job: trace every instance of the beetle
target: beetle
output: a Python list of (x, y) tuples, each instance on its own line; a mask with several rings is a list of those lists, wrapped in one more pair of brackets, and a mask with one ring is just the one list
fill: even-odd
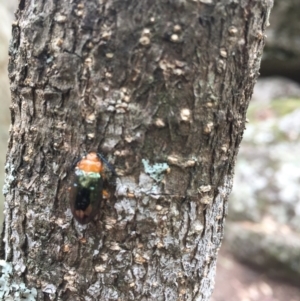
[(98, 214), (103, 197), (108, 197), (108, 192), (104, 188), (107, 184), (105, 164), (110, 169), (113, 174), (115, 174), (114, 170), (110, 164), (100, 155), (95, 152), (91, 152), (80, 159), (76, 165), (72, 179), (71, 185), (69, 189), (70, 193), (70, 205), (73, 216), (80, 224), (88, 224)]

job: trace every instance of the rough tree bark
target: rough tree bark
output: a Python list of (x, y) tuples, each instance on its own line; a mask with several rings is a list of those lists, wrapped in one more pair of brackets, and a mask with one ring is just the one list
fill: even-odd
[[(271, 0), (112, 0), (66, 1), (20, 0), (13, 29), (13, 36), (10, 48), (9, 74), (11, 82), (12, 101), (11, 110), (12, 122), (6, 168), (4, 237), (2, 248), (2, 279), (0, 293), (8, 300), (19, 300), (20, 296), (32, 300), (209, 300), (213, 288), (217, 253), (221, 243), (228, 195), (231, 190), (234, 164), (245, 125), (246, 111), (258, 73)], [(74, 161), (86, 151), (99, 150), (115, 167), (118, 175), (114, 194), (101, 203), (101, 210), (96, 220), (85, 226), (78, 225), (70, 213), (67, 188)]]

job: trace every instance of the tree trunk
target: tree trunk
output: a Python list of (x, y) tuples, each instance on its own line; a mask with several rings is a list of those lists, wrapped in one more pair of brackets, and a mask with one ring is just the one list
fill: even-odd
[[(232, 186), (233, 168), (245, 125), (246, 111), (258, 73), (271, 0), (150, 0), (113, 0), (65, 1), (20, 0), (13, 29), (9, 68), (12, 96), (11, 114), (12, 122), (6, 167), (4, 243), (1, 250), (5, 261), (1, 261), (3, 285), (0, 291), (9, 300), (17, 300), (17, 293), (31, 300), (209, 300), (213, 289), (217, 253), (221, 245), (228, 195)], [(81, 225), (73, 219), (69, 206), (68, 190), (76, 161), (86, 152), (99, 151), (116, 170), (114, 193), (100, 203), (101, 209), (95, 220), (86, 225)]]

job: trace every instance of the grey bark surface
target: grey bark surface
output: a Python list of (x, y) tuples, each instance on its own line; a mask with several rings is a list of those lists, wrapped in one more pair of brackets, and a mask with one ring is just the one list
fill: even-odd
[[(227, 205), (227, 197), (231, 190), (234, 164), (245, 125), (246, 111), (258, 73), (271, 1), (236, 0), (168, 1), (155, 0), (123, 1), (55, 1), (21, 0), (16, 14), (10, 51), (9, 75), (11, 81), (12, 103), (11, 107), (12, 123), (6, 167), (4, 244), (2, 250), (5, 261), (0, 264), (10, 285), (5, 295), (12, 297), (18, 289), (26, 287), (29, 300), (209, 300), (213, 289), (217, 253), (221, 244)], [(100, 151), (117, 170), (115, 193), (101, 203), (101, 210), (96, 220), (82, 227), (73, 219), (69, 208), (68, 185), (74, 162), (88, 151)]]

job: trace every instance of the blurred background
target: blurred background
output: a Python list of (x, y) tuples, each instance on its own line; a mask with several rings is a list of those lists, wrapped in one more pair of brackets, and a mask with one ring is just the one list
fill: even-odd
[(3, 211), (3, 198), (2, 191), (4, 176), (4, 167), (7, 148), (8, 135), (8, 131), (10, 123), (10, 113), (9, 109), (10, 101), (10, 97), (9, 82), (7, 73), (8, 53), (8, 49), (9, 41), (11, 34), (11, 24), (14, 18), (13, 13), (17, 4), (17, 0), (0, 0), (0, 185), (1, 189), (0, 198), (0, 223), (2, 229)]
[[(262, 61), (261, 76), (256, 85), (252, 101), (248, 111), (248, 122), (236, 165), (234, 185), (229, 204), (229, 215), (227, 219), (225, 236), (218, 260), (216, 283), (212, 301), (300, 301), (300, 83), (300, 0), (295, 0), (275, 1), (270, 21), (271, 25), (267, 33), (267, 43)], [(0, 186), (3, 187), (3, 174), (10, 120), (9, 106), (10, 102), (9, 84), (7, 74), (7, 56), (12, 22), (14, 18), (13, 14), (18, 0), (0, 0), (0, 95), (1, 99), (0, 122)], [(0, 205), (3, 212), (3, 198), (1, 194)]]

